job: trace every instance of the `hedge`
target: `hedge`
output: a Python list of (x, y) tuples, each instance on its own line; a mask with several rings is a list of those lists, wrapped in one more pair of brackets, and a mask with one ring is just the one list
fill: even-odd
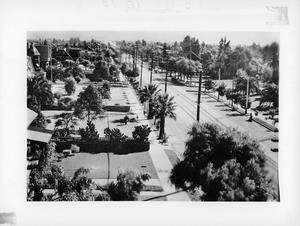
[(89, 143), (81, 141), (56, 141), (56, 151), (60, 153), (64, 150), (66, 149), (70, 149), (71, 148), (71, 144), (74, 144), (80, 147), (80, 152), (90, 153), (94, 154), (103, 153), (107, 153), (107, 152), (121, 155), (124, 154), (134, 153), (141, 152), (145, 152), (149, 150), (150, 148), (150, 144), (147, 140), (147, 142), (138, 142), (134, 140), (129, 139), (123, 142), (115, 142), (113, 143), (105, 139), (102, 139), (92, 143)]
[(104, 106), (104, 110), (112, 112), (129, 112), (130, 108), (130, 106), (126, 106), (122, 105), (123, 106), (119, 105), (119, 106), (114, 105), (110, 105), (108, 106)]

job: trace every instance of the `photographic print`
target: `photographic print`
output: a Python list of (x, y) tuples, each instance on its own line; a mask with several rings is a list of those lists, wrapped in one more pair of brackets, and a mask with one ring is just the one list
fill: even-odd
[(27, 36), (27, 104), (28, 119), (27, 156), (27, 201), (280, 201), (278, 174), (279, 80), (279, 32), (213, 32), (179, 31), (175, 32), (149, 31), (91, 31), (87, 32), (73, 31), (28, 31)]
[[(299, 2), (295, 0), (228, 1), (210, 0), (135, 0), (41, 1), (33, 0), (24, 2), (11, 0), (0, 2), (0, 85), (0, 212), (5, 220), (0, 223), (22, 225), (183, 225), (299, 225), (299, 182), (297, 138), (297, 106), (299, 43)], [(14, 221), (7, 221), (9, 213)]]

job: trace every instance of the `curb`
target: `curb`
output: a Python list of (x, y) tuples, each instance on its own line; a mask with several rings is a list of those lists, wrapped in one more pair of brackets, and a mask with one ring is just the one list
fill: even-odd
[[(262, 126), (273, 132), (278, 132), (278, 129), (277, 128), (262, 120), (256, 117), (255, 118), (254, 116), (253, 121)], [(219, 102), (223, 103), (226, 106), (231, 107), (227, 104), (223, 102), (225, 101), (219, 99), (214, 96), (214, 95), (206, 93), (208, 94), (205, 94), (216, 100)], [(243, 111), (241, 109), (237, 108), (235, 108), (235, 111), (241, 114), (241, 115), (245, 115)]]

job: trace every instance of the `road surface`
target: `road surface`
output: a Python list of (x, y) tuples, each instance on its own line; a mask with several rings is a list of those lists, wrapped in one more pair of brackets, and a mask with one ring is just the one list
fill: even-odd
[[(269, 175), (273, 178), (275, 183), (278, 183), (278, 153), (270, 151), (271, 148), (278, 148), (278, 143), (271, 142), (271, 138), (278, 137), (278, 133), (272, 132), (260, 125), (254, 122), (247, 122), (248, 117), (240, 114), (230, 109), (222, 103), (217, 101), (209, 96), (202, 91), (201, 93), (200, 116), (200, 122), (214, 122), (224, 127), (232, 127), (237, 128), (241, 131), (247, 132), (251, 137), (258, 140), (264, 150), (267, 157), (267, 168), (269, 171)], [(176, 121), (168, 118), (166, 120), (166, 133), (172, 148), (180, 159), (182, 155), (185, 149), (185, 142), (187, 139), (187, 132), (191, 126), (196, 121), (197, 107), (197, 93), (198, 87), (193, 87), (179, 86), (172, 83), (170, 77), (167, 78), (167, 93), (172, 96), (174, 96), (174, 100), (177, 105), (176, 111), (177, 119)], [(153, 70), (153, 84), (157, 84), (163, 93), (165, 89), (165, 73), (155, 73)], [(148, 69), (148, 63), (143, 63), (142, 80), (142, 85), (144, 86), (150, 83), (150, 72)], [(139, 60), (138, 65), (139, 72), (141, 72), (141, 65)], [(126, 59), (122, 56), (122, 63)], [(140, 81), (140, 77), (138, 77), (136, 81)]]

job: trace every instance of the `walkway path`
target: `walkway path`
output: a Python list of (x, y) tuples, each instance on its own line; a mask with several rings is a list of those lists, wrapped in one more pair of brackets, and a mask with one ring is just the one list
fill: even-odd
[[(165, 149), (172, 149), (169, 144), (168, 146), (159, 143), (157, 139), (156, 135), (153, 130), (149, 135), (150, 144), (150, 148), (149, 153), (152, 159), (154, 165), (157, 171), (159, 179), (163, 188), (165, 195), (170, 193), (177, 192), (176, 188), (170, 183), (169, 178), (170, 173), (173, 167), (168, 158), (164, 150)], [(150, 125), (147, 119), (143, 113), (143, 109), (139, 102), (137, 97), (133, 89), (126, 90), (128, 98), (136, 103), (131, 106), (131, 111), (139, 117), (140, 124), (147, 124), (150, 128)], [(190, 201), (187, 192), (180, 192), (166, 197), (168, 201)], [(120, 77), (121, 81), (126, 81), (122, 75)]]

